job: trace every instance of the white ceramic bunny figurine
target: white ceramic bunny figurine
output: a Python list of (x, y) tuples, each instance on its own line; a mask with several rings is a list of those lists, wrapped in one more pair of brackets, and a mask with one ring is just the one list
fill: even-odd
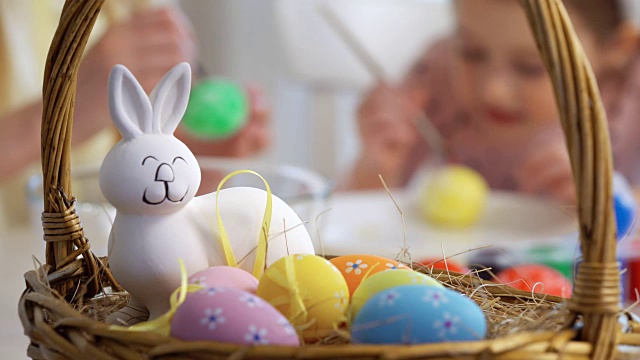
[(118, 65), (111, 72), (109, 82), (109, 102), (112, 119), (123, 138), (107, 155), (100, 170), (100, 186), (105, 197), (117, 210), (109, 241), (109, 262), (114, 276), (131, 295), (133, 300), (144, 306), (152, 319), (167, 311), (169, 296), (180, 282), (180, 274), (176, 267), (178, 258), (184, 259), (189, 274), (208, 267), (205, 244), (192, 228), (183, 209), (195, 195), (199, 187), (201, 178), (200, 169), (195, 157), (186, 145), (173, 136), (187, 105), (191, 80), (190, 67), (186, 64), (180, 64), (171, 70), (161, 81), (149, 98), (132, 74), (124, 66)]
[[(109, 105), (112, 118), (123, 138), (107, 155), (100, 170), (100, 186), (105, 197), (117, 210), (109, 240), (109, 262), (114, 276), (131, 295), (131, 303), (148, 309), (150, 321), (168, 311), (170, 294), (180, 285), (179, 257), (184, 261), (189, 275), (213, 265), (226, 265), (220, 242), (215, 212), (215, 193), (200, 196), (192, 202), (201, 182), (200, 169), (195, 157), (185, 144), (173, 136), (187, 106), (190, 91), (191, 71), (188, 63), (181, 63), (168, 72), (149, 97), (126, 67), (118, 65), (113, 68), (109, 80)], [(251, 269), (266, 202), (266, 192), (260, 189), (248, 188), (229, 188), (220, 191), (220, 209), (236, 259), (247, 259), (238, 265), (247, 270)], [(301, 223), (300, 218), (280, 199), (274, 196), (271, 229), (268, 241), (267, 265), (290, 253), (314, 253), (312, 242), (303, 225), (285, 232), (284, 223), (290, 228)]]

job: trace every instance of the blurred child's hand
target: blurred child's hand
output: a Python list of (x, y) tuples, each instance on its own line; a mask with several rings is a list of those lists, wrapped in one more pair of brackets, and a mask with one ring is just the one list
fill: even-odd
[(620, 75), (612, 75), (601, 83), (601, 92), (606, 109), (610, 133), (613, 154), (616, 170), (624, 174), (632, 184), (640, 184), (640, 172), (638, 158), (640, 151), (640, 121), (637, 120), (640, 113), (640, 56)]
[(538, 195), (551, 199), (566, 205), (575, 205), (577, 200), (574, 181), (573, 177), (567, 148), (563, 141), (556, 141), (546, 145), (541, 146), (528, 154), (525, 159), (516, 175), (516, 177), (520, 191), (531, 194)]
[(271, 134), (269, 126), (270, 111), (263, 93), (261, 89), (255, 86), (249, 86), (247, 90), (250, 106), (250, 113), (246, 123), (240, 131), (228, 139), (220, 140), (203, 140), (194, 138), (180, 132), (179, 136), (190, 148), (196, 155), (228, 157), (246, 157), (254, 155), (267, 148), (271, 141)]
[(421, 109), (412, 100), (405, 90), (380, 83), (366, 97), (359, 109), (358, 114), (359, 129), (362, 141), (362, 151), (355, 172), (353, 181), (357, 182), (356, 187), (364, 188), (381, 186), (377, 175), (381, 174), (389, 186), (399, 186), (407, 163), (410, 159), (412, 150), (416, 147), (420, 138), (414, 123)]

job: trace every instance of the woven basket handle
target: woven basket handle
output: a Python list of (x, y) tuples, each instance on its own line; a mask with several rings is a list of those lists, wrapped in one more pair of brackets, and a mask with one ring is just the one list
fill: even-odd
[(581, 248), (584, 260), (578, 265), (573, 296), (568, 305), (575, 315), (580, 314), (584, 315), (584, 326), (581, 337), (594, 345), (593, 359), (611, 358), (615, 355), (616, 335), (618, 331), (617, 315), (619, 311), (620, 291), (619, 266), (616, 261), (615, 219), (613, 212), (612, 181), (612, 155), (606, 116), (593, 72), (571, 23), (565, 8), (560, 0), (521, 0), (552, 81), (571, 161), (577, 193)]
[[(70, 172), (71, 136), (74, 110), (78, 69), (88, 39), (104, 0), (66, 0), (60, 20), (49, 51), (45, 69), (43, 91), (43, 111), (41, 141), (44, 203), (43, 226), (47, 243), (46, 252), (46, 263), (57, 270), (69, 264), (80, 254), (88, 255), (89, 248), (73, 206)], [(67, 282), (56, 289), (64, 295), (71, 284)], [(98, 286), (96, 278), (94, 287)]]

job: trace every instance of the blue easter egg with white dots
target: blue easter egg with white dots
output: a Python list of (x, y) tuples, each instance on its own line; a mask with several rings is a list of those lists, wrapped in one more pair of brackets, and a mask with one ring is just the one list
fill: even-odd
[(406, 285), (396, 287), (380, 292), (370, 299), (362, 308), (352, 323), (351, 332), (353, 343), (372, 344), (415, 344), (480, 340), (485, 338), (487, 329), (486, 319), (483, 312), (479, 306), (469, 298), (453, 290), (423, 285)]

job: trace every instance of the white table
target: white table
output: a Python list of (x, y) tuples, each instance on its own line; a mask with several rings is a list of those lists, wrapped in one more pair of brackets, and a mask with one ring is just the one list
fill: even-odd
[[(489, 197), (484, 215), (478, 223), (466, 229), (448, 229), (432, 225), (423, 220), (418, 209), (416, 195), (409, 191), (393, 191), (393, 195), (404, 215), (407, 246), (414, 262), (424, 258), (442, 258), (443, 254), (447, 257), (483, 246), (494, 246), (524, 250), (530, 246), (567, 242), (577, 244), (577, 225), (568, 211), (555, 204), (537, 199), (506, 193), (495, 192)], [(331, 211), (326, 215), (326, 223), (321, 229), (321, 236), (327, 255), (369, 253), (395, 259), (404, 245), (404, 238), (402, 218), (397, 208), (387, 193), (383, 191), (365, 191), (359, 192), (336, 194), (330, 202)], [(466, 253), (456, 258), (464, 261)]]

